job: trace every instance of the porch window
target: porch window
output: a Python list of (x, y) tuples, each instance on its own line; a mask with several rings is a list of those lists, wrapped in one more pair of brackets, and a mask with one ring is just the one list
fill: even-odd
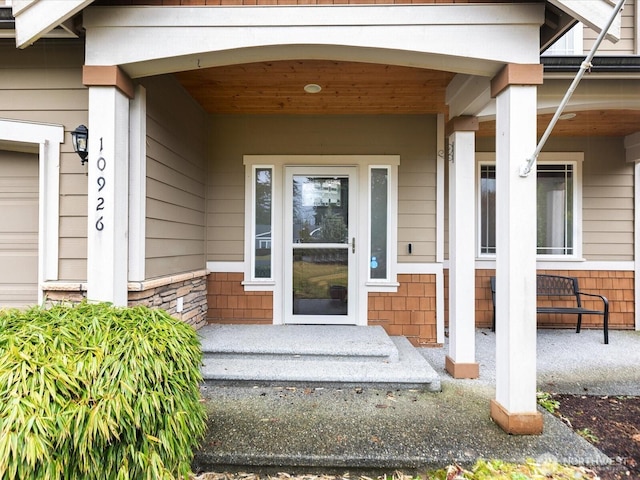
[(273, 169), (270, 167), (255, 167), (253, 196), (254, 198), (254, 234), (253, 279), (272, 279), (272, 253), (273, 205)]
[[(555, 257), (574, 257), (578, 255), (578, 226), (579, 208), (578, 179), (578, 162), (572, 161), (562, 162), (538, 161), (537, 169), (537, 255), (544, 258)], [(481, 256), (496, 255), (496, 172), (495, 163), (482, 162), (479, 166), (479, 250)]]
[(545, 56), (565, 56), (584, 55), (584, 49), (583, 32), (584, 26), (582, 23), (578, 22), (574, 27), (569, 30), (561, 37), (552, 44), (542, 55)]

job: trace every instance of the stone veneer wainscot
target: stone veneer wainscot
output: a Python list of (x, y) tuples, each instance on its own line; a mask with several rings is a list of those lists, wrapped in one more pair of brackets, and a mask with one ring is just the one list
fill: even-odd
[[(207, 320), (207, 270), (201, 270), (192, 272), (177, 274), (139, 282), (128, 282), (128, 306), (143, 305), (152, 308), (160, 308), (166, 311), (173, 317), (181, 320), (197, 329), (206, 324)], [(76, 282), (47, 282), (44, 286), (44, 292), (47, 306), (57, 302), (66, 302), (77, 303), (86, 298), (86, 283)], [(183, 308), (181, 312), (177, 312), (177, 305), (179, 297), (183, 297)]]

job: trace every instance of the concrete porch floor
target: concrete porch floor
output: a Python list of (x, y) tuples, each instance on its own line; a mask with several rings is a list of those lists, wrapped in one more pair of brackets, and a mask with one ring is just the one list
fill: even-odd
[[(419, 472), (424, 469), (441, 467), (452, 463), (471, 464), (481, 457), (520, 462), (530, 458), (540, 461), (549, 459), (576, 465), (602, 465), (610, 463), (610, 459), (573, 432), (559, 420), (544, 411), (544, 433), (539, 436), (509, 436), (494, 424), (489, 417), (489, 401), (495, 396), (495, 334), (487, 330), (476, 330), (477, 359), (480, 364), (480, 378), (475, 380), (456, 380), (444, 373), (444, 359), (448, 348), (418, 349), (442, 378), (442, 392), (436, 393), (407, 389), (370, 387), (366, 385), (343, 387), (296, 384), (272, 386), (256, 385), (202, 387), (209, 416), (209, 430), (193, 463), (197, 471), (322, 472), (389, 472), (396, 469)], [(600, 331), (539, 330), (538, 335), (538, 385), (541, 390), (564, 393), (640, 395), (640, 332), (612, 331), (609, 345), (603, 345)]]

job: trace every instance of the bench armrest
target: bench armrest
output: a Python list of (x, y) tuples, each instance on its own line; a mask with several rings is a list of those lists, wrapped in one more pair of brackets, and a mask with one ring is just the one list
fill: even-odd
[(582, 296), (582, 295), (600, 298), (603, 302), (604, 306), (604, 312), (608, 314), (609, 308), (608, 299), (602, 295), (591, 293), (590, 293), (579, 291), (580, 292), (576, 292), (577, 294)]

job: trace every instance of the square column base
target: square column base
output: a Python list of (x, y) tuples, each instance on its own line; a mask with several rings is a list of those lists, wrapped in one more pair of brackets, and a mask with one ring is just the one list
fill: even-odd
[(445, 368), (448, 373), (454, 378), (459, 379), (475, 379), (479, 378), (479, 363), (457, 363), (453, 360), (447, 355), (445, 359)]
[(491, 417), (506, 433), (516, 435), (540, 435), (543, 431), (543, 417), (540, 412), (522, 413), (510, 413), (500, 404), (495, 400), (491, 400), (490, 407), (490, 413)]

